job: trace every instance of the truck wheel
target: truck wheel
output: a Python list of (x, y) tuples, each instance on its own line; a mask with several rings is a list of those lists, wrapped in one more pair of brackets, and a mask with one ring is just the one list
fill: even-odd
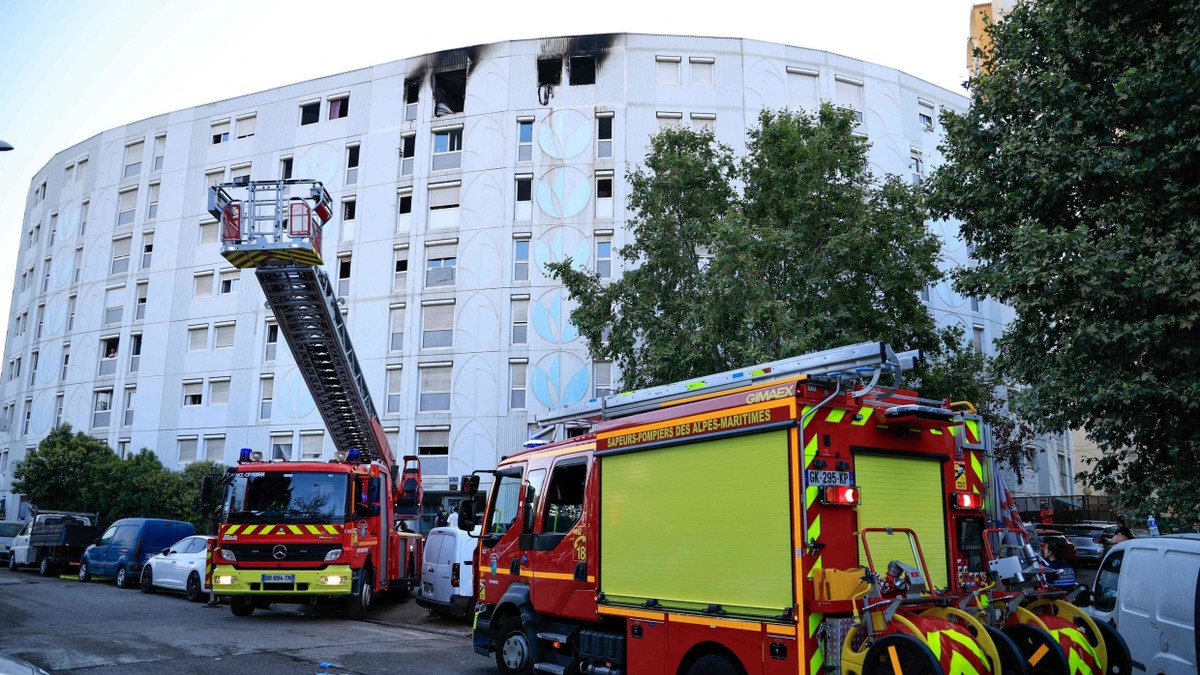
[(204, 593), (202, 590), (202, 585), (198, 572), (192, 572), (189, 576), (186, 583), (186, 597), (189, 602), (198, 602), (204, 599)]
[(51, 576), (53, 572), (53, 566), (48, 558), (43, 558), (39, 564), (38, 575), (44, 577)]
[(155, 592), (155, 588), (153, 584), (153, 574), (151, 566), (146, 565), (143, 570), (140, 580), (140, 589), (143, 593), (150, 594)]
[(741, 675), (741, 672), (736, 665), (723, 655), (719, 654), (706, 654), (695, 661), (687, 671), (687, 675)]
[(80, 563), (78, 573), (78, 577), (81, 582), (87, 582), (91, 579), (91, 575), (88, 564), (86, 560), (82, 560)]
[(15, 554), (11, 552), (9, 557), (7, 566), (10, 571), (18, 571), (19, 566), (15, 560)]
[(357, 595), (353, 593), (346, 599), (344, 617), (351, 620), (362, 620), (371, 601), (372, 593), (373, 574), (371, 568), (365, 567), (360, 572), (360, 589)]
[(244, 596), (234, 596), (230, 598), (230, 605), (233, 616), (244, 617), (249, 616), (254, 612), (255, 604), (253, 596), (246, 595)]
[(125, 589), (130, 587), (129, 576), (126, 567), (122, 566), (118, 568), (116, 575), (116, 585), (118, 588)]
[(533, 659), (533, 642), (528, 631), (523, 628), (520, 616), (510, 616), (501, 623), (497, 632), (498, 637), (497, 641), (496, 660), (498, 671), (503, 675), (519, 675), (532, 673)]

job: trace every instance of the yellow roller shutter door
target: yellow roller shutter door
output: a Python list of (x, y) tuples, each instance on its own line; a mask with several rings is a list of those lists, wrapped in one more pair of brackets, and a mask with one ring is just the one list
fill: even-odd
[[(862, 491), (859, 511), (859, 528), (910, 528), (916, 532), (929, 570), (930, 583), (937, 588), (948, 587), (946, 538), (941, 463), (937, 460), (858, 453), (855, 457), (856, 482)], [(912, 565), (916, 565), (907, 536), (877, 533), (867, 535), (876, 572), (883, 574), (889, 561), (896, 560)], [(865, 566), (867, 562), (860, 540), (860, 562)]]

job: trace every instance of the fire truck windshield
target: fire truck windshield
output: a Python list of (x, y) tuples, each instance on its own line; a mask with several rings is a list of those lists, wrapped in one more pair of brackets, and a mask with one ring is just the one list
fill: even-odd
[(243, 523), (260, 522), (330, 523), (346, 521), (348, 511), (350, 477), (343, 473), (317, 472), (250, 472), (237, 474), (226, 492), (225, 505), (226, 521)]

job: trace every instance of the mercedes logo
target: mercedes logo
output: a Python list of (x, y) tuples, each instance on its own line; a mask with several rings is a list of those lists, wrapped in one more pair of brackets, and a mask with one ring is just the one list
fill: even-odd
[(281, 544), (275, 546), (272, 551), (272, 555), (274, 559), (279, 560), (284, 560), (287, 556), (287, 547)]

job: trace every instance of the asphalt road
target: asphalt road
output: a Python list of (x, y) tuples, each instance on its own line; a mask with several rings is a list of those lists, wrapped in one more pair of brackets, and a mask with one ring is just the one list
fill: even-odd
[(471, 650), (468, 624), (431, 617), (411, 600), (403, 603), (379, 602), (371, 608), (365, 622), (346, 621), (333, 612), (294, 605), (277, 605), (244, 618), (233, 617), (227, 605), (215, 607), (190, 603), (180, 595), (117, 589), (110, 581), (80, 582), (72, 578), (40, 578), (34, 570), (0, 571), (0, 653), (24, 659), (54, 673), (88, 673), (159, 674), (164, 673), (351, 674), (419, 673), (455, 675), (495, 674), (494, 663)]

